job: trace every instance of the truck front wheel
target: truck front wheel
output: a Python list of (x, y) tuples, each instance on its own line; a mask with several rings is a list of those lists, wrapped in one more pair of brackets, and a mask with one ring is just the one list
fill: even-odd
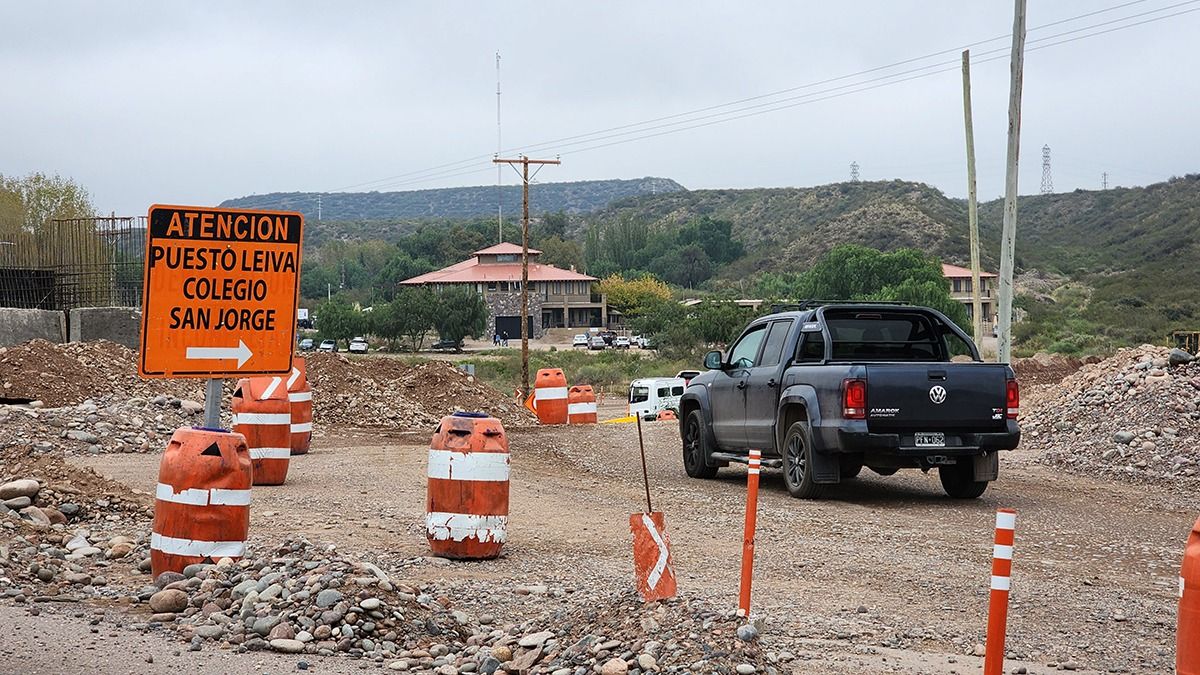
[(683, 461), (686, 474), (690, 477), (708, 479), (716, 476), (718, 467), (708, 465), (708, 452), (703, 415), (700, 410), (694, 410), (689, 413), (684, 429), (683, 442)]
[(987, 481), (974, 481), (974, 469), (973, 462), (960, 460), (957, 464), (939, 466), (938, 471), (939, 478), (944, 490), (950, 497), (958, 499), (976, 499), (984, 493), (988, 485)]
[(784, 440), (783, 467), (785, 484), (789, 493), (794, 497), (804, 499), (815, 499), (821, 496), (822, 486), (814, 481), (812, 469), (812, 450), (811, 435), (806, 422), (795, 422), (789, 428)]

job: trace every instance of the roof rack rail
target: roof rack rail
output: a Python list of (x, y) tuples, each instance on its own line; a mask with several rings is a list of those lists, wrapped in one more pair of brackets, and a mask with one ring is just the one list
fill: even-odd
[(776, 313), (788, 311), (801, 311), (829, 305), (888, 305), (901, 306), (911, 304), (904, 301), (880, 300), (815, 300), (810, 299), (800, 301), (796, 303), (780, 303), (772, 304), (771, 309), (772, 313)]

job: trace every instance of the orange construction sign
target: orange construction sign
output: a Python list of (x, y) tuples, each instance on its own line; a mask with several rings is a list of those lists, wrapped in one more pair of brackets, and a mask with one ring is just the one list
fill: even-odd
[(633, 513), (630, 517), (630, 525), (634, 539), (633, 546), (636, 583), (639, 594), (644, 601), (648, 602), (671, 598), (676, 595), (677, 587), (665, 524), (665, 515), (661, 512), (643, 513)]
[(148, 214), (139, 361), (139, 374), (145, 378), (216, 378), (290, 373), (295, 341), (303, 218), (300, 213), (198, 207), (153, 205)]

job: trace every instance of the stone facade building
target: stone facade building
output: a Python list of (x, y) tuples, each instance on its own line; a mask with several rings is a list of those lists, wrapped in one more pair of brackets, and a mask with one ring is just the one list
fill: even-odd
[[(469, 285), (484, 298), (489, 310), (487, 336), (508, 332), (510, 339), (520, 339), (521, 267), (521, 247), (510, 243), (503, 243), (474, 252), (471, 259), (401, 282), (406, 285), (426, 285), (436, 289), (454, 285)], [(586, 328), (607, 326), (610, 320), (606, 299), (595, 292), (596, 278), (536, 261), (541, 251), (529, 249), (529, 309), (530, 337), (541, 338), (549, 328)]]

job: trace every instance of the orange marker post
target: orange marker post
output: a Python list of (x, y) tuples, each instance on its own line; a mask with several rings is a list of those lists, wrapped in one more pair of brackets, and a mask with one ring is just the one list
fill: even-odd
[(1178, 675), (1200, 675), (1200, 518), (1193, 527), (1187, 543), (1179, 580), (1179, 603), (1177, 625), (1177, 658), (1176, 671)]
[(739, 599), (739, 614), (746, 617), (750, 616), (750, 603), (756, 526), (757, 502), (761, 461), (761, 451), (752, 449), (749, 453), (749, 458), (747, 474), (747, 503), (746, 508)]
[(984, 670), (984, 675), (1002, 675), (1004, 655), (1009, 595), (1011, 577), (1013, 548), (1015, 536), (1015, 509), (999, 509), (996, 515), (996, 520), (988, 618)]

